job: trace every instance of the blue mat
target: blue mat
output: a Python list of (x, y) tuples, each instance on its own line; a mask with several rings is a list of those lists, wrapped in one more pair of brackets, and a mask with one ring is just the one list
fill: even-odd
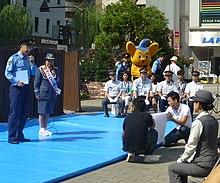
[[(14, 145), (7, 143), (7, 124), (1, 124), (0, 127), (0, 178), (0, 183), (9, 182), (17, 183), (52, 182), (61, 181), (61, 180), (88, 172), (109, 164), (116, 162), (125, 158), (126, 154), (121, 149), (122, 145), (121, 138), (122, 124), (124, 119), (112, 118), (104, 118), (102, 113), (98, 113), (91, 115), (67, 115), (59, 117), (50, 118), (50, 123), (51, 129), (55, 134), (49, 137), (40, 137), (39, 139), (38, 132), (39, 128), (37, 119), (33, 120), (28, 120), (24, 132), (26, 137), (31, 139), (32, 141), (28, 143), (21, 143), (18, 145)], [(170, 129), (174, 127), (171, 124), (171, 128), (167, 125)], [(166, 133), (170, 131), (169, 129)]]

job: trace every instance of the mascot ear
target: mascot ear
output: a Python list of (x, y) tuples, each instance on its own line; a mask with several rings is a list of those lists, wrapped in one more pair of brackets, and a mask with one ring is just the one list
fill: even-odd
[(129, 55), (133, 57), (135, 53), (136, 49), (135, 45), (130, 41), (128, 43), (127, 41), (126, 48), (126, 49), (129, 54)]
[(149, 49), (151, 57), (155, 55), (159, 47), (158, 43), (154, 42), (156, 43), (152, 43), (149, 47)]

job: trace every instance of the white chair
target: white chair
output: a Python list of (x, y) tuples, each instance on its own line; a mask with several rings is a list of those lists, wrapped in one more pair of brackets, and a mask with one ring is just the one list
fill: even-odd
[(112, 104), (111, 109), (111, 114), (114, 115), (118, 115), (119, 111), (119, 105), (117, 104)]

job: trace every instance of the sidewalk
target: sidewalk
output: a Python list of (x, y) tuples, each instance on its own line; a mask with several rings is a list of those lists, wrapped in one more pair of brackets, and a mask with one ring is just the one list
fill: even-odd
[[(158, 163), (150, 164), (143, 163), (143, 157), (138, 158), (138, 163), (127, 163), (125, 160), (105, 167), (83, 175), (64, 181), (64, 183), (121, 183), (134, 183), (132, 182), (140, 183), (144, 182), (149, 183), (168, 183), (169, 181), (168, 171), (168, 167), (171, 163), (176, 161), (179, 157), (179, 155), (183, 153), (184, 149), (184, 142), (180, 140), (177, 146), (167, 148), (163, 147), (157, 148), (154, 154), (157, 156), (160, 156), (160, 160)], [(80, 112), (82, 113), (90, 113), (100, 111), (102, 111), (101, 104), (102, 99), (97, 99), (95, 100), (87, 100), (81, 101), (82, 110), (86, 112)], [(189, 180), (199, 183), (204, 180), (200, 178), (189, 178)], [(219, 118), (220, 118), (220, 115), (212, 114)]]

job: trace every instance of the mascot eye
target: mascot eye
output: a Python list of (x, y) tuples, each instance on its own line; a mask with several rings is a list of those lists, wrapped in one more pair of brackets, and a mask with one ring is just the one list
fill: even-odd
[(146, 58), (148, 58), (148, 55), (146, 55)]
[(143, 55), (139, 54), (138, 57), (140, 59), (143, 57), (141, 56)]

